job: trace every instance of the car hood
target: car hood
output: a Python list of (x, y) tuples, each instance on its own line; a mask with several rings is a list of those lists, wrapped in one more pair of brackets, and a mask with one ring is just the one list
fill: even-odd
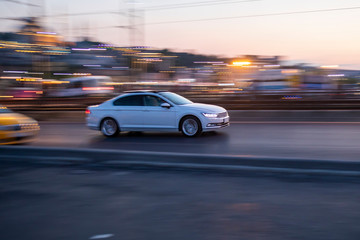
[(189, 104), (183, 105), (180, 106), (196, 110), (202, 111), (208, 113), (217, 113), (226, 112), (226, 109), (223, 108), (215, 105), (206, 104), (198, 103), (193, 103)]
[(22, 114), (16, 113), (1, 113), (0, 116), (0, 125), (7, 125), (24, 124), (28, 123), (32, 124), (37, 123), (37, 121), (33, 119)]

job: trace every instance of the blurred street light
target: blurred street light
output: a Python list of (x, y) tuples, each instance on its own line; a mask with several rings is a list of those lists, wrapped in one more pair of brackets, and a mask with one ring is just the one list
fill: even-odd
[(251, 65), (251, 62), (247, 61), (235, 61), (231, 64), (234, 66), (246, 66)]

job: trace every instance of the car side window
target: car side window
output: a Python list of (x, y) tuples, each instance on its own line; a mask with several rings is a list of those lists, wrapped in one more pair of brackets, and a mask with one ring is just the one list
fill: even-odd
[(141, 95), (132, 95), (134, 96), (129, 96), (118, 98), (120, 99), (115, 100), (113, 104), (116, 106), (144, 106), (143, 100), (143, 96)]
[(145, 95), (144, 98), (145, 106), (161, 106), (162, 103), (165, 103), (165, 101), (158, 97), (150, 95)]

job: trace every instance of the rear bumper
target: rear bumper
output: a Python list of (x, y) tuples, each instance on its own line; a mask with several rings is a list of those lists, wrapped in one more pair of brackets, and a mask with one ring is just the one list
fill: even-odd
[(98, 125), (97, 124), (87, 123), (87, 127), (92, 130), (100, 130)]
[(98, 125), (97, 119), (93, 118), (94, 117), (87, 116), (86, 119), (86, 124), (89, 129), (94, 130), (100, 130), (99, 123)]

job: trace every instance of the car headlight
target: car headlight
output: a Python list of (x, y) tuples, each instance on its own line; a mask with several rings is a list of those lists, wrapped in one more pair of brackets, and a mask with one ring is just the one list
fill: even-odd
[(202, 113), (205, 117), (210, 118), (216, 118), (217, 116), (217, 114), (215, 113)]
[(3, 131), (13, 131), (20, 130), (21, 128), (19, 124), (15, 124), (17, 125), (0, 125), (0, 130)]

